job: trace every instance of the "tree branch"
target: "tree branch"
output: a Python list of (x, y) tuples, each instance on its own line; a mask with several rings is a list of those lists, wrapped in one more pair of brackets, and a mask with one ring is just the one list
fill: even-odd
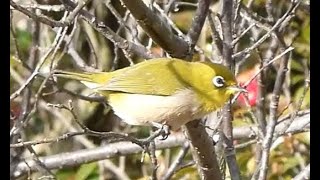
[[(115, 44), (115, 46), (119, 47), (119, 48), (123, 49), (130, 54), (136, 54), (141, 57), (148, 59), (158, 57), (155, 55), (143, 46), (133, 43), (123, 38), (117, 34), (108, 27), (101, 21), (99, 20), (93, 15), (87, 11), (83, 10), (80, 10), (79, 13), (84, 20), (89, 24), (96, 30), (99, 32), (109, 40)], [(68, 8), (66, 9), (73, 10), (76, 6), (76, 4), (69, 0), (59, 0)]]
[(192, 49), (193, 49), (198, 40), (200, 34), (205, 21), (209, 10), (211, 0), (199, 0), (197, 9), (194, 17), (193, 18), (192, 24), (190, 30), (189, 30), (187, 35), (191, 50)]
[(310, 179), (310, 164), (308, 164), (298, 175), (293, 178), (293, 180), (303, 180)]
[[(80, 150), (68, 153), (64, 153), (42, 157), (39, 158), (48, 169), (55, 169), (67, 167), (76, 166), (81, 164), (115, 157), (119, 156), (139, 153), (143, 151), (141, 147), (133, 143), (127, 142), (115, 142), (117, 143), (112, 143), (106, 146), (96, 148)], [(299, 112), (297, 116), (291, 125), (289, 129), (281, 135), (290, 134), (294, 134), (309, 131), (310, 129), (310, 111), (303, 111)], [(183, 146), (187, 141), (183, 133), (179, 133), (174, 135), (170, 135), (166, 140), (155, 140), (157, 150), (158, 149), (162, 149), (175, 147), (179, 146)], [(233, 128), (234, 139), (238, 140), (249, 139), (256, 139), (258, 131), (258, 126), (247, 126), (243, 127)], [(15, 177), (22, 175), (31, 171), (36, 171), (36, 165), (33, 159), (28, 159), (19, 163), (18, 164), (14, 174)], [(290, 120), (291, 116), (289, 115), (282, 118), (279, 124), (277, 124), (275, 131), (278, 132), (282, 132), (285, 127), (286, 129), (286, 122)], [(35, 142), (31, 143), (24, 142), (28, 145), (35, 145), (40, 143)], [(203, 140), (203, 136), (199, 136), (196, 141)], [(11, 146), (16, 147), (21, 147), (21, 146), (12, 144)], [(198, 144), (202, 143), (204, 141), (200, 141)], [(212, 143), (211, 139), (208, 143)], [(212, 152), (208, 153), (212, 155)]]
[(156, 43), (161, 47), (173, 57), (184, 58), (189, 54), (189, 47), (186, 41), (185, 41), (173, 33), (170, 27), (166, 21), (156, 13), (152, 11), (140, 0), (134, 0), (136, 1), (128, 0), (122, 0), (123, 3), (131, 13), (138, 23), (153, 40)]
[(185, 157), (190, 148), (190, 146), (188, 142), (185, 142), (182, 148), (177, 156), (177, 157), (172, 163), (168, 169), (166, 174), (165, 175), (162, 179), (163, 180), (170, 180), (171, 178), (178, 169), (182, 162), (184, 157)]
[(199, 124), (200, 120), (195, 120), (190, 122), (185, 125), (186, 129), (186, 132), (187, 136), (192, 148), (192, 152), (193, 158), (197, 165), (198, 171), (201, 179), (206, 180), (221, 180), (222, 178), (214, 147), (214, 143), (211, 138), (206, 131), (204, 126), (200, 123)]
[[(134, 154), (142, 152), (143, 150), (139, 145), (129, 142), (118, 142), (116, 143), (112, 143), (108, 145), (101, 147), (89, 149), (80, 150), (68, 153), (63, 153), (39, 158), (41, 162), (46, 165), (47, 169), (54, 169), (70, 167), (78, 165), (85, 163), (88, 163), (118, 156), (124, 156), (130, 154)], [(155, 140), (156, 144), (156, 149), (161, 149), (182, 146), (186, 140), (183, 134), (180, 134), (176, 136), (170, 136), (164, 141), (159, 140)], [(15, 171), (14, 176), (19, 176), (30, 171), (37, 171), (34, 160), (30, 159), (25, 161), (23, 161), (18, 164)]]
[(15, 9), (21, 12), (31, 18), (35, 20), (51, 26), (52, 27), (63, 27), (67, 26), (67, 24), (63, 22), (53, 20), (41, 15), (37, 15), (26, 9), (21, 6), (17, 5), (16, 3), (11, 0), (10, 1), (10, 5)]
[[(232, 122), (233, 118), (231, 112), (231, 100), (223, 109), (222, 136), (224, 147), (226, 161), (228, 165), (231, 178), (235, 180), (240, 180), (240, 171), (236, 160), (234, 147), (233, 142), (233, 132), (232, 134), (233, 129)], [(234, 67), (234, 61), (232, 57), (233, 49), (232, 45), (233, 39), (232, 32), (233, 32), (232, 28), (233, 20), (233, 0), (224, 0), (222, 7), (222, 13), (221, 22), (223, 38), (223, 48), (222, 52), (224, 60), (224, 63), (231, 71)]]
[(286, 76), (287, 69), (289, 58), (288, 54), (287, 56), (286, 54), (281, 62), (280, 67), (278, 71), (274, 87), (270, 104), (270, 114), (268, 124), (266, 128), (266, 134), (263, 140), (262, 145), (263, 150), (261, 156), (261, 167), (259, 177), (260, 180), (266, 179), (267, 172), (268, 166), (270, 149), (272, 144), (272, 140), (274, 135), (275, 128), (277, 121), (277, 113), (279, 101), (281, 90), (282, 85)]

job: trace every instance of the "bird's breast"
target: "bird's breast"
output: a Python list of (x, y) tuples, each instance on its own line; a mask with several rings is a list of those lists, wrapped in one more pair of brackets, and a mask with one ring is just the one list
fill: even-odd
[(178, 91), (178, 92), (172, 95), (168, 96), (147, 95), (141, 94), (115, 93), (110, 93), (108, 101), (110, 105), (113, 109), (116, 115), (118, 116), (127, 123), (131, 125), (150, 125), (150, 122), (154, 122), (166, 124), (170, 126), (172, 130), (176, 130), (186, 123), (192, 120), (203, 117), (207, 113), (202, 112), (202, 108), (193, 91), (189, 89)]

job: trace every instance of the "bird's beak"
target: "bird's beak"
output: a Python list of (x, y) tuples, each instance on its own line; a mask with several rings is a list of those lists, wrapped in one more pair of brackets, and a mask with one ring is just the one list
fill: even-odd
[(246, 89), (236, 85), (231, 85), (233, 86), (229, 86), (228, 89), (229, 90), (236, 92), (248, 93), (248, 91)]

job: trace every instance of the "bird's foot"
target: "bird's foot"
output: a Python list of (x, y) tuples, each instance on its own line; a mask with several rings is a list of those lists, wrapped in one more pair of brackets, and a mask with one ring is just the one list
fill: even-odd
[(156, 134), (158, 134), (162, 136), (160, 140), (164, 140), (167, 139), (170, 134), (170, 127), (168, 125), (156, 123), (152, 123), (153, 126), (159, 129), (156, 131)]
[(170, 134), (170, 127), (167, 125), (162, 125), (161, 130), (160, 128), (162, 138), (159, 140), (163, 140), (167, 139)]

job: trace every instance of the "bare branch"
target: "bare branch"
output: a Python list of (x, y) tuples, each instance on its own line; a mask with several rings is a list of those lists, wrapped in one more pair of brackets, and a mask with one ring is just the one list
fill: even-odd
[(201, 179), (220, 180), (222, 179), (221, 172), (220, 174), (219, 164), (216, 156), (213, 142), (205, 130), (204, 126), (199, 123), (201, 121), (197, 120), (195, 120), (186, 124), (186, 132), (190, 143), (192, 148), (192, 152), (193, 158), (197, 165), (198, 171)]
[[(115, 142), (117, 143), (112, 143), (105, 146), (91, 149), (80, 150), (68, 153), (57, 154), (39, 158), (45, 165), (49, 169), (53, 169), (76, 166), (82, 164), (114, 157), (119, 156), (139, 153), (143, 151), (141, 147), (133, 143), (129, 142)], [(289, 129), (281, 135), (290, 134), (294, 134), (309, 131), (310, 125), (310, 111), (301, 111), (297, 116)], [(183, 146), (187, 141), (186, 137), (181, 133), (177, 133), (179, 134), (171, 135), (165, 140), (155, 140), (156, 149), (162, 149), (175, 147), (179, 146)], [(253, 126), (249, 127), (244, 127), (234, 128), (233, 135), (234, 133), (234, 139), (255, 139), (257, 134), (258, 130), (257, 126)], [(32, 171), (36, 171), (35, 162), (31, 159), (25, 161), (27, 162), (21, 161), (18, 165), (14, 175), (19, 176), (26, 173), (30, 170)], [(275, 132), (281, 132), (285, 126), (286, 121), (290, 120), (290, 116), (287, 116), (280, 119), (281, 123), (277, 124)], [(23, 142), (29, 145), (34, 145), (39, 144), (38, 142)], [(196, 141), (203, 140), (203, 136), (199, 136)], [(20, 147), (21, 144), (12, 144), (12, 146)], [(30, 168), (26, 165), (28, 164)]]
[[(119, 142), (115, 143), (109, 144), (108, 145), (91, 149), (80, 150), (68, 153), (63, 153), (39, 158), (45, 165), (49, 169), (53, 169), (70, 167), (85, 163), (88, 163), (118, 156), (124, 156), (130, 154), (136, 154), (142, 152), (143, 149), (139, 146), (130, 142)], [(156, 144), (156, 149), (161, 149), (175, 147), (183, 145), (186, 140), (183, 134), (176, 136), (170, 136), (165, 140), (155, 140)], [(29, 167), (25, 164), (27, 163), (30, 167), (30, 171), (36, 171), (35, 164), (34, 160), (30, 159), (25, 162), (18, 163), (14, 176), (19, 176), (29, 171)]]
[(261, 167), (259, 177), (260, 180), (266, 179), (267, 172), (268, 168), (269, 157), (270, 149), (272, 144), (272, 140), (274, 136), (274, 133), (277, 121), (277, 112), (279, 101), (281, 90), (282, 85), (284, 81), (288, 67), (289, 57), (287, 54), (286, 56), (284, 56), (280, 64), (280, 67), (278, 71), (272, 95), (272, 99), (271, 99), (269, 112), (270, 114), (268, 124), (266, 130), (266, 134), (263, 140), (262, 145), (263, 151), (262, 149), (261, 159), (260, 164), (261, 162)]
[[(251, 46), (247, 48), (240, 52), (238, 52), (234, 54), (233, 55), (234, 58), (242, 57), (249, 53), (263, 43), (266, 39), (270, 37), (272, 33), (278, 29), (289, 15), (298, 7), (299, 3), (295, 4), (292, 4), (291, 6), (283, 16), (279, 19), (277, 21), (267, 33), (263, 35), (260, 39)], [(301, 2), (300, 0), (299, 2)]]
[[(80, 10), (79, 13), (84, 20), (88, 23), (96, 30), (120, 48), (126, 50), (129, 54), (133, 53), (138, 55), (141, 57), (148, 59), (158, 57), (155, 55), (143, 46), (133, 43), (121, 37), (104, 24), (103, 22), (98, 20), (95, 16), (84, 10)], [(71, 10), (75, 8), (76, 6), (72, 1), (68, 0), (61, 0), (66, 7)]]
[[(228, 165), (231, 178), (235, 180), (240, 180), (240, 171), (236, 160), (234, 147), (233, 142), (233, 132), (232, 134), (233, 129), (232, 122), (233, 118), (231, 112), (231, 101), (230, 100), (226, 106), (223, 109), (222, 133), (221, 134), (223, 142), (225, 154), (226, 161)], [(233, 0), (223, 0), (221, 21), (223, 40), (223, 51), (222, 51), (224, 62), (223, 62), (231, 71), (234, 67), (234, 61), (232, 57), (233, 51), (232, 41), (233, 41), (232, 29), (233, 25)]]
[(64, 22), (68, 24), (72, 24), (70, 23), (74, 21), (76, 16), (78, 15), (79, 11), (83, 9), (85, 5), (89, 3), (92, 0), (78, 0), (78, 4), (77, 5), (73, 10), (68, 16), (65, 20)]
[(217, 30), (215, 22), (212, 16), (216, 17), (217, 15), (211, 12), (209, 16), (208, 15), (208, 19), (212, 34), (212, 40), (213, 38), (212, 45), (212, 51), (211, 56), (213, 60), (217, 63), (222, 61), (222, 51), (223, 47), (222, 40), (220, 37), (219, 32)]
[(15, 9), (21, 12), (31, 18), (35, 20), (51, 26), (52, 27), (64, 27), (68, 25), (62, 22), (53, 20), (54, 19), (49, 19), (49, 18), (42, 15), (37, 15), (30, 11), (18, 5), (12, 0), (10, 0), (10, 5)]
[(130, 11), (137, 21), (138, 23), (153, 40), (156, 43), (161, 47), (173, 57), (183, 58), (189, 55), (189, 47), (187, 43), (181, 38), (177, 36), (171, 31), (170, 27), (167, 22), (163, 18), (152, 11), (144, 4), (142, 0), (138, 0), (134, 1), (130, 0), (121, 0)]
[(23, 5), (19, 5), (22, 7), (26, 9), (38, 9), (42, 11), (53, 12), (60, 12), (65, 10), (65, 7), (62, 5), (50, 5), (42, 4), (38, 4), (34, 2), (31, 2), (33, 3)]
[(188, 151), (190, 148), (189, 143), (187, 142), (185, 142), (182, 148), (177, 156), (177, 157), (172, 163), (164, 177), (163, 176), (162, 180), (169, 180), (177, 170), (181, 164), (183, 159), (186, 155)]
[(191, 50), (192, 49), (193, 49), (198, 40), (200, 34), (208, 13), (209, 11), (210, 4), (211, 0), (199, 0), (197, 9), (193, 18), (192, 24), (190, 30), (188, 31), (187, 38), (188, 36), (187, 41), (189, 42)]
[(293, 180), (303, 180), (310, 179), (310, 164), (308, 164), (298, 175), (293, 178)]

